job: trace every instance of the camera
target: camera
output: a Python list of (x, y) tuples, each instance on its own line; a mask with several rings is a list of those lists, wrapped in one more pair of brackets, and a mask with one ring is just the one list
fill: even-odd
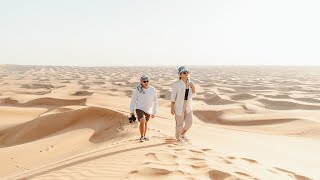
[(129, 123), (131, 123), (135, 121), (136, 121), (136, 119), (135, 115), (131, 115), (131, 117), (129, 117)]

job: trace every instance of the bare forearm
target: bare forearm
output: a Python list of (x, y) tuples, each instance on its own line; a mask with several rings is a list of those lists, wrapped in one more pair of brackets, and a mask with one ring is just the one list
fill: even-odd
[(195, 86), (193, 86), (192, 89), (192, 93), (195, 94), (196, 92)]
[(190, 86), (192, 90), (192, 93), (195, 94), (196, 93), (196, 89), (194, 84), (193, 84), (191, 81)]
[(175, 104), (175, 102), (171, 102), (171, 108), (174, 108)]
[(174, 115), (175, 115), (175, 102), (171, 102), (171, 114)]

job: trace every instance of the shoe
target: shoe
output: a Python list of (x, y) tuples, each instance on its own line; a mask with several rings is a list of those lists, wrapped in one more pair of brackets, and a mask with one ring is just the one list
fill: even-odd
[(177, 143), (180, 143), (178, 144), (185, 142), (181, 139), (177, 139)]
[(144, 136), (143, 138), (142, 136), (140, 139), (140, 142), (144, 142), (145, 140)]
[(186, 136), (182, 136), (182, 140), (186, 141), (190, 141), (190, 139)]
[(144, 137), (144, 139), (145, 141), (149, 141), (149, 138), (148, 137)]

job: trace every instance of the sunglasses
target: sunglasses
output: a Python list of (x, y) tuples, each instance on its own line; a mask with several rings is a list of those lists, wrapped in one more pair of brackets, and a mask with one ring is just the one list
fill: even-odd
[(189, 74), (189, 71), (183, 71), (185, 72), (181, 72), (181, 74)]
[(143, 83), (149, 83), (149, 81), (143, 81)]

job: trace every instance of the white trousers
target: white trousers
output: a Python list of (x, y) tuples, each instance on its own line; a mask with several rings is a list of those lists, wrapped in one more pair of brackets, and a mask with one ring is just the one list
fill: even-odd
[(191, 110), (189, 113), (186, 113), (186, 102), (185, 100), (183, 107), (183, 112), (181, 116), (175, 115), (176, 125), (176, 131), (175, 136), (176, 134), (176, 139), (179, 140), (181, 139), (181, 134), (182, 132), (190, 129), (192, 125), (193, 119), (193, 114)]

